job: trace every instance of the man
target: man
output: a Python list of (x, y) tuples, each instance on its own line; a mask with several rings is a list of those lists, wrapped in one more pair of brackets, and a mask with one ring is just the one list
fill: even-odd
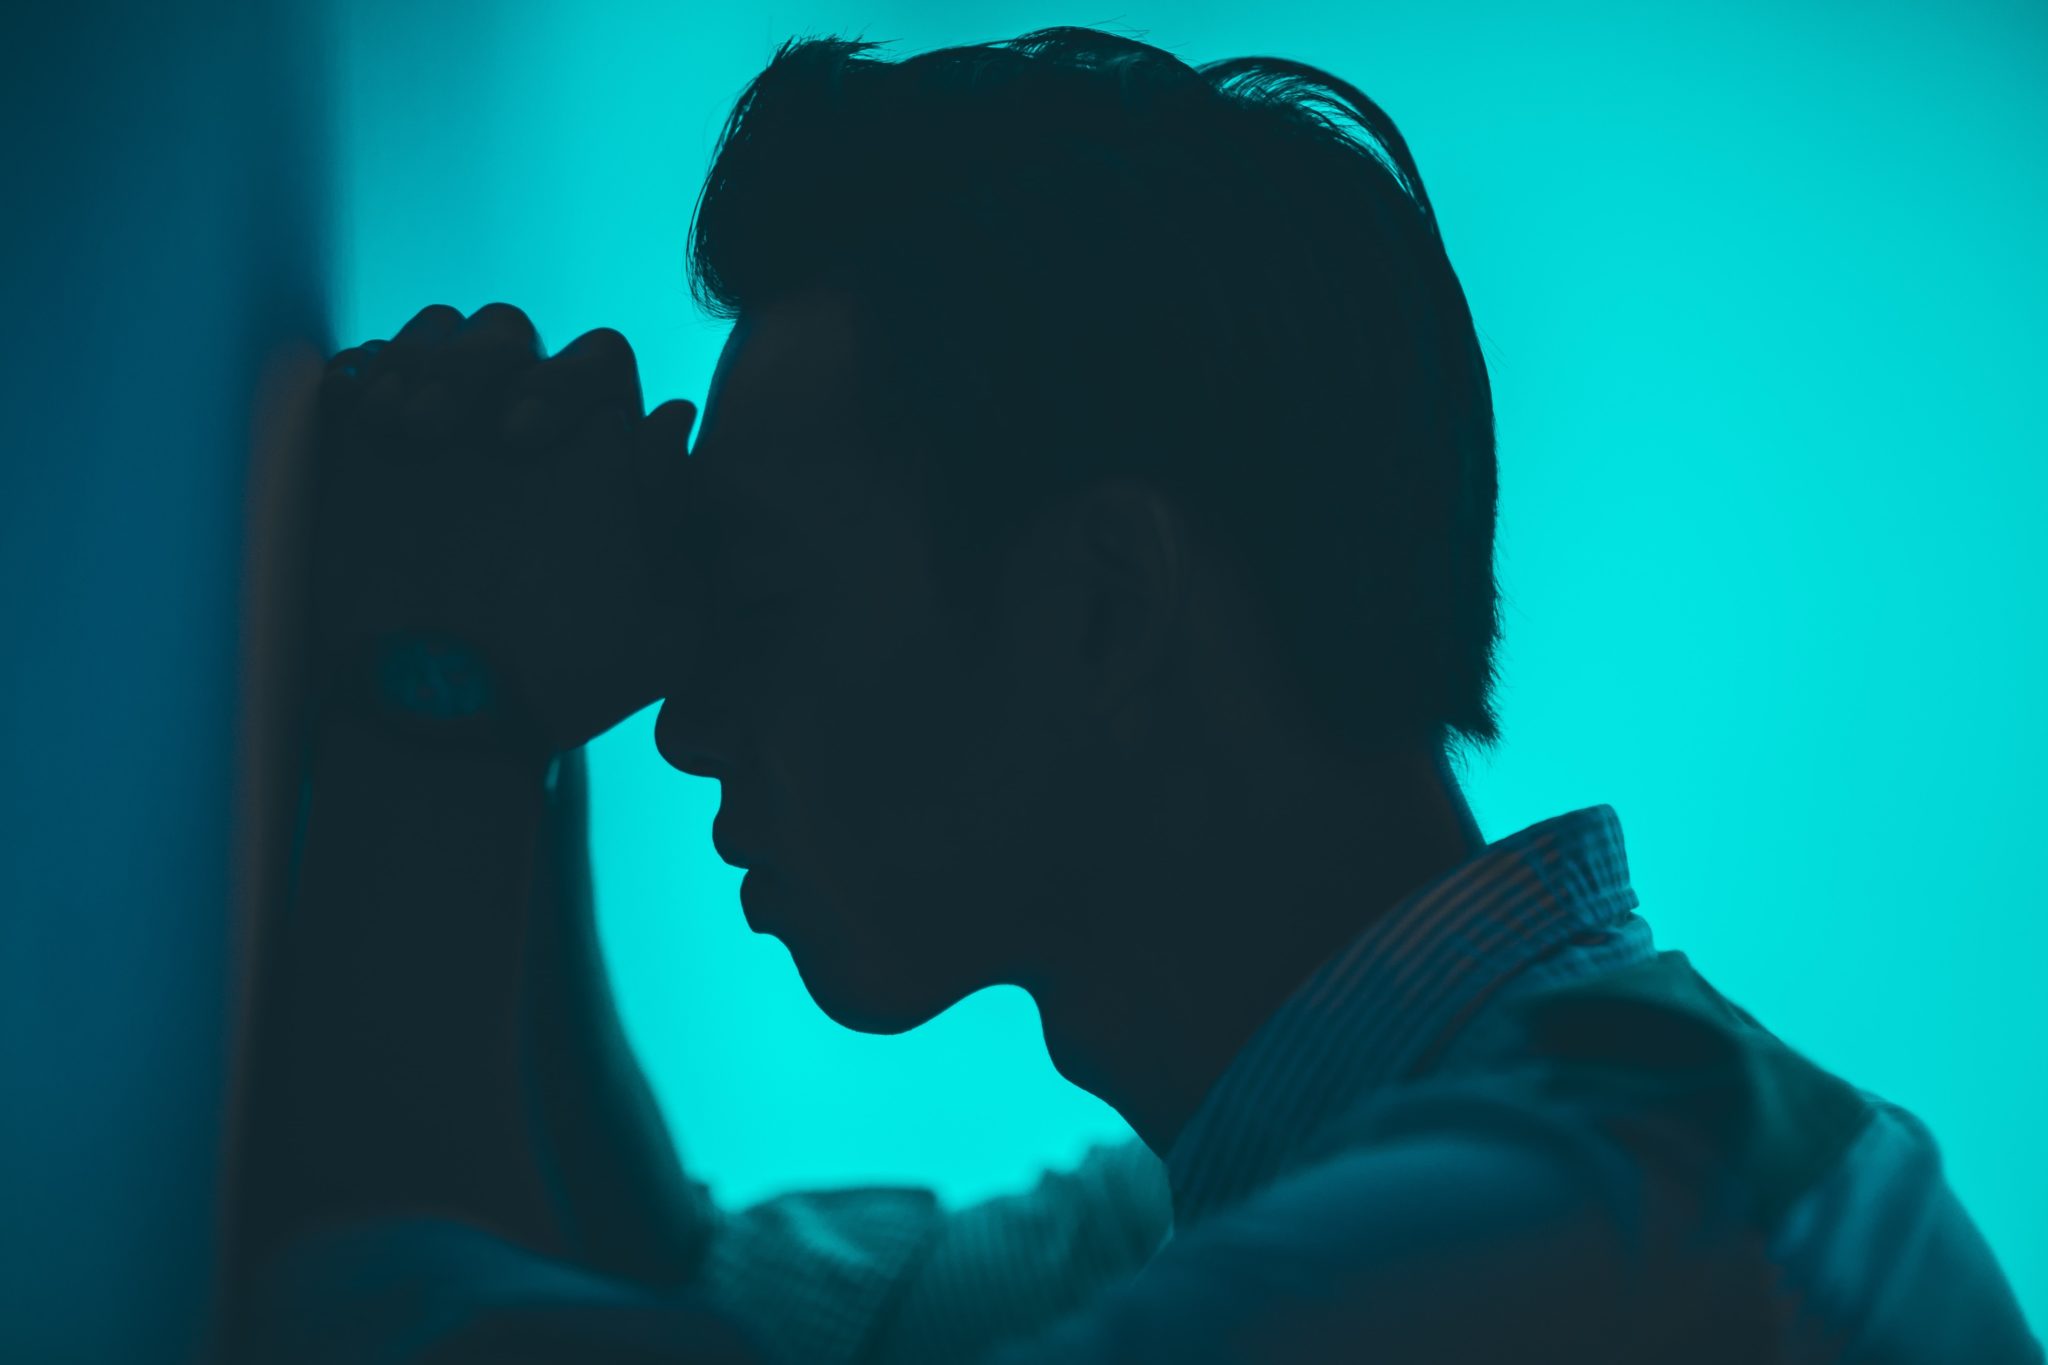
[[(247, 1195), (246, 1256), (263, 1274), (251, 1353), (303, 1360), (1263, 1361), (2041, 1360), (2007, 1286), (1912, 1115), (1811, 1066), (1650, 940), (1611, 807), (1574, 810), (1488, 843), (1451, 774), (1450, 742), (1496, 743), (1493, 424), (1484, 363), (1413, 159), (1383, 112), (1326, 73), (1268, 57), (1191, 68), (1153, 47), (1085, 29), (883, 63), (836, 39), (786, 46), (734, 109), (698, 210), (692, 264), (698, 298), (734, 321), (690, 452), (691, 404), (643, 416), (632, 354), (615, 331), (590, 332), (549, 360), (519, 310), (426, 308), (395, 338), (337, 356), (327, 393), (318, 605), (324, 678), (298, 898), (270, 982)], [(850, 1029), (898, 1033), (999, 982), (1031, 992), (1060, 1072), (1118, 1108), (1140, 1138), (1012, 1198), (949, 1214), (920, 1190), (825, 1191), (728, 1211), (682, 1174), (618, 1034), (591, 934), (578, 746), (657, 698), (663, 756), (723, 785), (714, 842), (741, 867), (748, 923), (784, 942), (818, 1006)]]

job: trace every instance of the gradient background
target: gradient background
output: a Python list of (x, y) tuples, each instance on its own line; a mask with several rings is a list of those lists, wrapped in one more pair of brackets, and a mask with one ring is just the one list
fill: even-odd
[[(1501, 757), (1466, 769), (1472, 804), (1488, 839), (1587, 804), (1617, 806), (1645, 916), (1730, 996), (1820, 1063), (1924, 1116), (2036, 1324), (2048, 1321), (2048, 1056), (2040, 776), (2048, 759), (2041, 511), (2048, 497), (2041, 419), (2048, 208), (2048, 12), (2028, 5), (1710, 4), (1162, 3), (1109, 13), (1041, 3), (752, 5), (716, 16), (682, 6), (549, 0), (483, 22), (448, 8), (357, 11), (348, 23), (339, 143), (340, 340), (389, 335), (423, 304), (512, 301), (529, 311), (551, 350), (595, 325), (619, 327), (639, 350), (648, 402), (703, 395), (725, 329), (694, 314), (682, 281), (686, 229), (721, 120), (782, 37), (831, 33), (891, 40), (894, 56), (1066, 22), (1115, 29), (1197, 61), (1260, 51), (1308, 60), (1357, 83), (1392, 115), (1415, 153), (1479, 324), (1496, 391), (1502, 492), (1499, 567), (1508, 602)], [(1006, 1191), (1127, 1127), (1050, 1068), (1029, 999), (1013, 987), (982, 993), (915, 1033), (888, 1039), (845, 1032), (815, 1009), (780, 943), (750, 934), (708, 836), (718, 785), (671, 771), (652, 748), (650, 709), (593, 746), (594, 852), (603, 937), (624, 1019), (693, 1171), (735, 1204), (803, 1185), (929, 1183), (955, 1202)]]
[[(262, 667), (291, 518), (261, 514), (302, 448), (270, 431), (261, 376), (396, 328), (426, 303), (522, 305), (554, 349), (590, 327), (617, 326), (639, 349), (649, 401), (702, 396), (725, 328), (694, 315), (682, 276), (687, 220), (730, 102), (786, 36), (830, 33), (893, 40), (896, 55), (1067, 22), (1130, 32), (1196, 61), (1256, 52), (1307, 59), (1359, 84), (1391, 113), (1415, 150), (1482, 332), (1499, 410), (1506, 747), (1466, 779), (1488, 836), (1603, 801), (1620, 811), (1644, 915), (1731, 996), (1820, 1063), (1924, 1116), (2038, 1330), (2048, 1321), (2048, 1026), (2040, 778), (2047, 755), (2041, 375), (2048, 366), (2048, 13), (2038, 3), (1850, 4), (1161, 3), (1109, 12), (1044, 4), (690, 5), (577, 0), (82, 0), (0, 13), (0, 316), (6, 316), (0, 503), (0, 1065), (0, 1359), (134, 1364), (205, 1359), (213, 1318), (242, 995), (263, 863), (283, 853), (252, 771), (285, 682)], [(750, 934), (708, 836), (718, 790), (659, 761), (645, 713), (593, 746), (601, 933), (627, 1024), (694, 1172), (736, 1205), (796, 1186), (925, 1182), (956, 1203), (1015, 1188), (1125, 1127), (1050, 1068), (1026, 997), (990, 991), (899, 1039), (845, 1033), (814, 1009), (780, 944)]]

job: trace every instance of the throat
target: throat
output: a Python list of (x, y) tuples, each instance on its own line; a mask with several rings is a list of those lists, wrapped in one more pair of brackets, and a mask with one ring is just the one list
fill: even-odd
[(1105, 897), (1085, 910), (1093, 931), (1065, 945), (1060, 960), (1026, 986), (1038, 1003), (1048, 1053), (1062, 1076), (1114, 1107), (1154, 1152), (1163, 1156), (1247, 1042), (1318, 969), (1419, 890), (1461, 866), (1485, 848), (1476, 821), (1448, 773), (1439, 768), (1406, 789), (1401, 820), (1371, 806), (1262, 832), (1239, 826), (1227, 837), (1207, 833), (1150, 866), (1176, 868), (1178, 875), (1144, 876), (1106, 877), (1095, 883)]

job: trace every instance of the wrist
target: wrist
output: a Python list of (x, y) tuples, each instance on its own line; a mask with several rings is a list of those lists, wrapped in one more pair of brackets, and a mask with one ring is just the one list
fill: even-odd
[(338, 769), (375, 774), (380, 787), (389, 790), (403, 773), (406, 779), (439, 787), (465, 785), (498, 790), (543, 789), (554, 757), (529, 746), (483, 742), (451, 742), (446, 734), (422, 733), (367, 710), (330, 706), (321, 709), (312, 730), (316, 771), (332, 772)]
[(478, 761), (543, 772), (554, 754), (512, 698), (500, 671), (477, 650), (449, 636), (417, 632), (390, 632), (354, 647), (330, 673), (318, 706), (323, 723), (343, 727), (360, 737), (380, 732), (384, 742), (379, 747), (399, 752), (473, 757)]

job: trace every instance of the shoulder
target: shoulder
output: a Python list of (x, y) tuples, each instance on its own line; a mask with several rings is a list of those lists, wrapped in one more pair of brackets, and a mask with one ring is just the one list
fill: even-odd
[(1331, 1127), (1335, 1138), (1281, 1179), (1174, 1236), (1119, 1304), (1105, 1304), (1101, 1332), (1126, 1352), (1142, 1341), (1153, 1354), (1102, 1353), (1101, 1359), (1320, 1361), (1370, 1352), (1377, 1361), (1619, 1361), (1655, 1359), (1771, 1360), (1778, 1333), (1762, 1239), (1729, 1210), (1726, 1192), (1669, 1178), (1613, 1134), (1519, 1091), (1468, 1079), (1421, 1085)]
[(1666, 951), (1646, 960), (1577, 981), (1528, 993), (1486, 1013), (1454, 1046), (1442, 1074), (1484, 1078), (1497, 1087), (1518, 1089), (1527, 1103), (1607, 1133), (1638, 1162), (1657, 1165), (1675, 1182), (1739, 1187), (1747, 1218), (1768, 1227), (1839, 1167), (1874, 1118), (1874, 1098), (1804, 1057), (1709, 984), (1680, 952)]
[(1639, 1232), (1622, 1179), (1572, 1156), (1569, 1143), (1537, 1139), (1530, 1125), (1480, 1121), (1480, 1110), (1441, 1097), (1437, 1118), (1330, 1153), (1176, 1234), (1131, 1284), (1109, 1294), (1003, 1365), (1049, 1362), (1267, 1362), (1274, 1365), (1366, 1357), (1383, 1361), (1625, 1361), (1643, 1329)]

